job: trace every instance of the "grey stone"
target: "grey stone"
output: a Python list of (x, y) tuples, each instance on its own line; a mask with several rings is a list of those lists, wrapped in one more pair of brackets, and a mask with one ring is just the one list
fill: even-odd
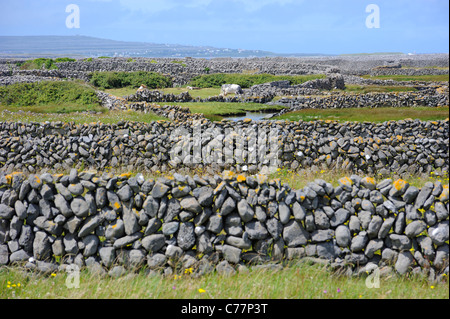
[(180, 247), (172, 245), (169, 245), (166, 250), (166, 251), (165, 255), (169, 258), (172, 259), (176, 259), (174, 260), (181, 258), (183, 251)]
[(271, 218), (266, 221), (266, 226), (269, 233), (274, 239), (276, 239), (281, 236), (283, 230), (283, 226), (278, 219), (274, 218)]
[(364, 252), (365, 254), (369, 259), (373, 257), (375, 252), (380, 251), (381, 253), (381, 249), (384, 247), (384, 243), (382, 239), (374, 239), (370, 240), (366, 247)]
[[(75, 196), (79, 196), (83, 194), (84, 190), (84, 188), (81, 183), (78, 183), (74, 184), (70, 184), (67, 188), (69, 192)], [(42, 187), (42, 191), (44, 189), (45, 185)]]
[(323, 229), (321, 230), (329, 229), (330, 227), (330, 221), (328, 217), (322, 209), (317, 209), (314, 213), (314, 222), (318, 229)]
[(179, 247), (184, 250), (188, 250), (192, 248), (195, 244), (196, 240), (194, 231), (195, 227), (193, 223), (187, 222), (189, 223), (181, 223), (180, 228), (178, 232), (177, 238), (177, 242)]
[(331, 227), (333, 227), (333, 228), (345, 223), (349, 218), (350, 216), (350, 212), (346, 209), (342, 208), (337, 210), (330, 220)]
[(231, 213), (236, 209), (236, 204), (233, 198), (232, 197), (228, 197), (223, 203), (220, 209), (220, 213), (222, 216), (226, 216)]
[(319, 243), (328, 241), (332, 239), (333, 239), (335, 233), (333, 230), (329, 229), (325, 230), (318, 230), (314, 231), (311, 235), (311, 242), (314, 243)]
[(350, 248), (352, 252), (359, 252), (363, 250), (367, 244), (369, 240), (369, 239), (366, 232), (365, 231), (361, 231), (357, 236), (353, 237), (351, 242), (351, 246)]
[(378, 238), (383, 239), (387, 237), (394, 224), (395, 220), (395, 217), (391, 216), (387, 217), (389, 218), (384, 219), (384, 220), (382, 224), (378, 233)]
[(57, 194), (56, 196), (55, 194), (54, 203), (56, 208), (67, 218), (73, 216), (73, 213), (71, 208), (69, 204), (63, 196), (59, 194)]
[(170, 189), (170, 187), (166, 185), (159, 182), (155, 182), (157, 183), (153, 186), (153, 188), (151, 192), (151, 196), (154, 198), (161, 198), (165, 196)]
[(128, 185), (126, 185), (122, 187), (117, 191), (117, 195), (122, 202), (126, 202), (130, 200), (133, 195), (133, 192), (130, 186)]
[(334, 259), (336, 256), (336, 252), (334, 244), (331, 242), (327, 242), (323, 243), (319, 243), (316, 248), (317, 250), (317, 255), (322, 258), (329, 259)]
[(144, 212), (151, 217), (155, 217), (157, 214), (160, 207), (160, 206), (157, 200), (155, 200), (152, 196), (148, 196), (144, 203), (142, 209), (143, 207)]
[(123, 211), (122, 213), (124, 225), (125, 234), (130, 235), (136, 232), (141, 230), (141, 228), (138, 222), (138, 217), (134, 210), (135, 209), (132, 209), (133, 204), (132, 200), (131, 202), (123, 202)]
[(28, 260), (31, 256), (25, 250), (21, 249), (20, 250), (13, 252), (9, 257), (9, 261), (12, 265), (13, 264), (17, 262), (23, 262)]
[(9, 262), (9, 255), (8, 246), (6, 245), (0, 245), (0, 265), (7, 265)]
[(417, 237), (417, 236), (425, 230), (426, 230), (427, 226), (425, 222), (421, 220), (417, 220), (410, 223), (410, 224), (406, 226), (405, 231), (405, 235), (411, 238)]
[(99, 250), (99, 255), (101, 259), (102, 264), (107, 267), (109, 268), (110, 267), (114, 264), (116, 256), (115, 249), (114, 247), (101, 247)]
[(397, 250), (400, 251), (408, 251), (411, 247), (412, 244), (410, 239), (407, 236), (403, 235), (394, 234), (390, 234), (389, 236), (389, 240), (390, 238), (392, 248)]
[(372, 218), (367, 229), (367, 233), (370, 239), (377, 238), (378, 236), (379, 230), (380, 230), (383, 223), (383, 219), (379, 216), (376, 215), (372, 217)]
[(97, 252), (98, 246), (100, 242), (98, 237), (95, 235), (88, 235), (88, 236), (82, 238), (83, 243), (85, 246), (83, 253), (83, 256), (87, 257), (95, 255)]
[(78, 217), (87, 217), (89, 212), (89, 206), (85, 200), (81, 197), (78, 197), (73, 199), (70, 205), (70, 207), (73, 213)]
[(302, 245), (306, 245), (310, 237), (309, 233), (303, 228), (303, 226), (296, 221), (295, 220), (291, 220), (284, 228), (283, 233), (283, 238), (288, 247), (297, 247)]
[(78, 234), (79, 237), (83, 237), (88, 235), (94, 231), (100, 224), (102, 221), (100, 216), (99, 215), (95, 215), (86, 219)]
[(222, 276), (232, 276), (232, 275), (236, 274), (236, 270), (229, 264), (227, 260), (225, 260), (217, 264), (216, 269), (217, 273)]
[(445, 242), (449, 240), (449, 224), (448, 220), (447, 220), (429, 228), (428, 230), (428, 234), (432, 240), (435, 245), (440, 246), (444, 244)]
[(158, 269), (164, 267), (167, 261), (167, 257), (163, 254), (158, 253), (156, 254), (149, 254), (147, 257), (147, 264), (150, 269)]
[(403, 198), (403, 200), (408, 204), (414, 203), (415, 199), (416, 201), (417, 196), (419, 193), (419, 189), (413, 186), (412, 186), (408, 188), (408, 190), (404, 193)]
[(427, 200), (431, 194), (433, 190), (434, 186), (431, 182), (427, 182), (422, 188), (417, 196), (415, 203), (415, 206), (418, 208), (422, 208)]
[(150, 254), (155, 253), (157, 253), (165, 244), (165, 236), (161, 234), (156, 234), (148, 236), (147, 236), (142, 239), (142, 245)]
[(68, 254), (74, 255), (78, 254), (79, 250), (78, 246), (77, 239), (74, 234), (68, 233), (70, 234), (66, 234), (63, 239), (64, 249), (67, 255)]
[(252, 221), (245, 224), (245, 230), (248, 234), (250, 240), (260, 240), (264, 239), (268, 237), (269, 233), (265, 227), (264, 224), (258, 221)]
[(6, 219), (7, 220), (11, 219), (15, 212), (14, 213), (14, 208), (8, 206), (4, 204), (0, 204), (0, 218)]
[(341, 225), (337, 227), (335, 232), (336, 240), (337, 245), (344, 248), (350, 246), (352, 237), (350, 231), (348, 227), (344, 225)]
[(302, 221), (305, 219), (306, 215), (306, 211), (304, 207), (300, 204), (298, 202), (294, 202), (293, 206), (292, 204), (292, 209), (294, 217), (297, 221)]
[(201, 213), (203, 209), (198, 202), (196, 198), (191, 196), (192, 197), (186, 197), (181, 200), (180, 204), (182, 209), (186, 210), (193, 213), (197, 214)]
[(253, 219), (254, 213), (254, 212), (250, 206), (245, 199), (241, 199), (243, 200), (240, 200), (237, 206), (239, 215), (244, 223), (248, 222)]
[(291, 216), (291, 212), (289, 207), (285, 202), (281, 202), (279, 205), (278, 209), (279, 211), (279, 218), (281, 223), (283, 224), (287, 224), (289, 221)]
[(222, 231), (223, 227), (223, 221), (222, 216), (218, 215), (211, 215), (206, 225), (206, 229), (211, 232), (217, 234), (218, 234)]
[(122, 248), (131, 244), (142, 237), (144, 235), (140, 232), (137, 232), (137, 233), (130, 235), (125, 236), (118, 239), (114, 242), (113, 246), (117, 249)]
[(239, 248), (228, 245), (224, 245), (222, 249), (222, 252), (224, 256), (225, 260), (231, 263), (236, 264), (240, 261), (241, 251)]
[(438, 270), (442, 270), (449, 265), (449, 248), (448, 244), (444, 244), (440, 246), (439, 246), (436, 251), (436, 255), (433, 263), (434, 267), (438, 269)]
[(412, 255), (409, 251), (404, 251), (399, 253), (397, 260), (395, 264), (395, 269), (399, 274), (404, 275), (409, 271), (410, 267), (413, 263), (414, 259)]
[(48, 260), (51, 256), (52, 251), (51, 248), (51, 244), (47, 234), (44, 232), (39, 231), (35, 233), (35, 236), (33, 244), (33, 250), (34, 258), (38, 260)]
[(109, 276), (115, 278), (119, 278), (125, 275), (126, 275), (127, 271), (125, 267), (118, 265), (119, 266), (114, 266), (108, 273)]

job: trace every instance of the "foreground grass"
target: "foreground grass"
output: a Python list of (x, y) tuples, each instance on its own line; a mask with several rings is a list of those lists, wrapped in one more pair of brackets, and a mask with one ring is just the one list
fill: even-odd
[(445, 299), (449, 298), (449, 284), (433, 284), (421, 277), (401, 277), (394, 274), (380, 280), (380, 288), (370, 289), (366, 287), (366, 277), (347, 277), (334, 275), (324, 266), (299, 263), (292, 266), (276, 272), (268, 270), (252, 270), (248, 273), (238, 273), (228, 278), (214, 273), (197, 278), (187, 274), (173, 275), (166, 277), (158, 275), (147, 275), (145, 271), (137, 273), (131, 273), (120, 278), (100, 277), (93, 275), (86, 271), (80, 273), (80, 287), (70, 289), (66, 287), (67, 274), (62, 272), (49, 276), (27, 273), (18, 269), (4, 268), (0, 270), (0, 299), (12, 298), (53, 299), (67, 298), (80, 299), (224, 299), (362, 299)]
[(382, 108), (360, 108), (356, 109), (352, 108), (332, 109), (307, 109), (286, 113), (275, 119), (295, 121), (328, 120), (335, 120), (341, 122), (351, 121), (362, 122), (381, 122), (393, 120), (396, 121), (410, 118), (415, 119), (419, 119), (423, 121), (444, 120), (449, 117), (449, 106), (439, 107), (434, 108), (430, 107), (402, 107), (394, 108), (390, 107)]

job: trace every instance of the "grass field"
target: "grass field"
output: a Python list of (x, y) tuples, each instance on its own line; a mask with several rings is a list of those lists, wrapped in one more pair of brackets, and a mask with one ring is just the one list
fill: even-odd
[(416, 88), (408, 86), (388, 86), (366, 85), (346, 85), (346, 87), (345, 92), (349, 92), (361, 94), (372, 93), (376, 93), (397, 92), (416, 92), (417, 90)]
[(362, 76), (363, 78), (370, 79), (390, 80), (401, 81), (449, 81), (449, 74), (445, 74), (447, 75), (431, 75), (415, 76), (393, 75), (387, 76), (389, 75), (383, 76), (372, 76), (368, 75)]
[[(11, 109), (10, 107), (6, 108), (0, 106), (0, 122), (21, 122), (25, 123), (30, 122), (60, 121), (65, 122), (73, 122), (77, 124), (80, 124), (96, 122), (101, 122), (107, 124), (115, 124), (121, 121), (131, 121), (148, 123), (159, 120), (169, 121), (169, 119), (157, 115), (151, 112), (146, 114), (135, 111), (110, 111), (106, 109), (100, 109), (101, 114), (93, 113), (77, 113), (76, 111), (68, 113), (58, 112), (58, 108), (55, 109), (56, 113), (49, 113), (45, 112), (37, 113), (29, 113), (26, 111), (32, 111), (27, 108), (24, 112), (18, 112), (19, 109)], [(1, 111), (5, 109), (16, 113), (11, 114)], [(86, 111), (84, 108), (78, 111), (81, 112)], [(25, 110), (22, 107), (20, 110)]]
[(307, 109), (286, 113), (276, 118), (282, 120), (298, 121), (327, 120), (335, 120), (341, 122), (351, 121), (362, 122), (382, 122), (392, 120), (401, 120), (410, 118), (415, 119), (419, 119), (423, 121), (444, 120), (449, 117), (449, 106), (432, 108), (430, 107), (409, 107), (387, 108), (362, 108), (356, 109), (352, 108), (332, 109)]
[(36, 299), (60, 299), (64, 298), (79, 299), (196, 299), (356, 299), (449, 299), (449, 288), (448, 283), (435, 284), (428, 282), (424, 277), (401, 277), (394, 274), (380, 278), (379, 288), (369, 289), (366, 285), (366, 276), (352, 278), (334, 275), (330, 270), (321, 265), (312, 265), (303, 261), (276, 272), (268, 270), (254, 269), (246, 273), (240, 273), (227, 277), (214, 273), (195, 278), (187, 270), (165, 277), (158, 275), (148, 276), (144, 270), (137, 273), (131, 273), (120, 278), (113, 278), (109, 277), (101, 278), (84, 270), (80, 274), (79, 288), (69, 289), (66, 285), (67, 275), (64, 271), (47, 276), (27, 273), (18, 269), (0, 269), (0, 299), (12, 298), (23, 299), (27, 298)]

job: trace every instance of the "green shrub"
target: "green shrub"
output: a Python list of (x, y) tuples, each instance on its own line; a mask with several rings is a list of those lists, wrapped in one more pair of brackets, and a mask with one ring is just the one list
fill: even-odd
[(140, 86), (141, 84), (145, 84), (149, 89), (166, 88), (174, 86), (170, 78), (154, 72), (138, 71), (136, 72), (95, 72), (91, 73), (90, 78), (90, 83), (97, 87), (101, 87), (105, 89), (119, 88), (131, 86), (136, 88)]
[(195, 77), (190, 81), (189, 85), (198, 87), (203, 88), (220, 87), (224, 84), (237, 84), (244, 88), (248, 88), (254, 85), (261, 84), (274, 81), (286, 80), (290, 81), (291, 85), (301, 84), (310, 80), (325, 78), (326, 76), (322, 74), (310, 75), (282, 76), (278, 75), (266, 74), (230, 74), (218, 73), (216, 74), (210, 74), (202, 75)]
[(58, 68), (55, 63), (68, 62), (73, 62), (77, 60), (73, 59), (65, 57), (66, 58), (57, 58), (53, 60), (54, 59), (46, 58), (38, 58), (33, 60), (29, 60), (24, 62), (19, 62), (15, 64), (22, 70), (27, 70), (40, 69), (43, 67), (46, 69), (58, 69)]
[(74, 82), (44, 81), (43, 82), (27, 83), (18, 83), (4, 87), (0, 87), (0, 103), (4, 105), (19, 106), (43, 105), (50, 104), (72, 103), (82, 105), (99, 105), (99, 101), (94, 89), (90, 88), (89, 86)]

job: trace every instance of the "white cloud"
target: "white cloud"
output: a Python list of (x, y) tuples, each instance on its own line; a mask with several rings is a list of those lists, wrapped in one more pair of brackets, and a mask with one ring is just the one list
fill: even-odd
[[(136, 0), (119, 0), (120, 4), (124, 7), (132, 11), (140, 11), (146, 13), (155, 13), (163, 11), (167, 11), (179, 7), (198, 8), (205, 7), (212, 3), (213, 0), (189, 0), (185, 1), (181, 0), (152, 0), (148, 1)], [(102, 1), (109, 1), (107, 0), (99, 0)]]
[(299, 3), (303, 1), (304, 0), (296, 0), (298, 1), (290, 0), (232, 0), (233, 2), (242, 4), (243, 7), (245, 11), (247, 11), (251, 12), (256, 11), (268, 5), (273, 5), (271, 4), (280, 5), (284, 5), (294, 3), (294, 2)]

